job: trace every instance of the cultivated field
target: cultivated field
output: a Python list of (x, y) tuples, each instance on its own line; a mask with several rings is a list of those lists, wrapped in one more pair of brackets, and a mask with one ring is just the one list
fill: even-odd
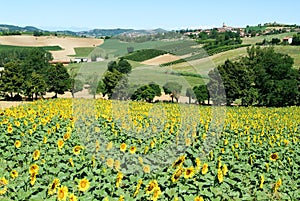
[(169, 54), (163, 54), (165, 55), (161, 55), (151, 59), (141, 62), (142, 64), (151, 65), (158, 65), (169, 62), (177, 60), (181, 58), (181, 57)]
[(74, 48), (79, 47), (95, 47), (100, 45), (103, 43), (103, 39), (85, 38), (61, 37), (47, 36), (42, 36), (38, 37), (25, 35), (20, 35), (22, 36), (0, 36), (0, 44), (2, 45), (23, 46), (27, 46), (31, 47), (36, 46), (36, 47), (47, 46), (59, 46), (64, 50), (53, 51), (49, 51), (53, 54), (54, 60), (65, 61), (69, 61), (71, 57), (69, 56), (77, 54), (76, 53), (74, 49)]
[(58, 99), (40, 101), (1, 111), (0, 164), (0, 200), (70, 200), (147, 200), (176, 200), (181, 201), (210, 200), (300, 200), (299, 160), (300, 116), (299, 107), (281, 108), (240, 108), (236, 107), (226, 108), (215, 108), (181, 104), (150, 104), (137, 102), (73, 99)]

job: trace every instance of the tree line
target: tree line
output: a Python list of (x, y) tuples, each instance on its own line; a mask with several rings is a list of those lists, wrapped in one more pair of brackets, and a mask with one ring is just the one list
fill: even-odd
[(0, 65), (3, 69), (0, 73), (0, 90), (3, 97), (8, 100), (22, 100), (22, 96), (26, 96), (30, 100), (37, 98), (46, 94), (46, 92), (54, 92), (56, 98), (58, 94), (62, 94), (66, 91), (70, 89), (71, 85), (71, 79), (68, 73), (66, 68), (61, 64), (52, 65), (48, 62), (52, 60), (52, 54), (40, 48), (34, 48), (32, 49), (21, 49), (5, 51), (0, 52)]
[[(247, 48), (247, 55), (238, 61), (232, 61), (228, 60), (223, 64), (214, 69), (208, 73), (210, 80), (207, 86), (212, 96), (212, 101), (217, 104), (224, 104), (231, 105), (236, 99), (241, 99), (241, 105), (247, 106), (251, 105), (266, 106), (283, 106), (300, 105), (300, 70), (293, 68), (294, 60), (288, 55), (275, 52), (272, 47), (264, 48), (256, 47), (252, 46), (251, 48)], [(223, 89), (226, 93), (226, 97), (217, 95)]]

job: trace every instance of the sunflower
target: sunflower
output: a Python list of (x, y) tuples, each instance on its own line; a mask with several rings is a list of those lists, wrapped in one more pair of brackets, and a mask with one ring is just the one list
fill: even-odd
[(16, 140), (15, 142), (15, 146), (16, 148), (20, 148), (22, 143), (21, 142), (20, 140)]
[(276, 153), (272, 153), (270, 156), (270, 160), (272, 161), (276, 161), (278, 158), (278, 154)]
[(185, 156), (181, 156), (173, 163), (172, 167), (174, 168), (178, 166), (180, 166), (184, 163), (185, 159)]
[(111, 168), (113, 167), (114, 163), (114, 159), (110, 158), (109, 157), (106, 161), (106, 165)]
[(150, 173), (151, 170), (149, 165), (144, 165), (143, 167), (143, 171), (146, 173)]
[(277, 192), (279, 188), (282, 184), (282, 180), (280, 178), (276, 183), (274, 187), (274, 192)]
[(110, 141), (106, 146), (106, 150), (108, 150), (112, 149), (113, 145), (112, 141), (111, 143)]
[(123, 142), (120, 146), (120, 151), (125, 152), (126, 151), (127, 145), (124, 143)]
[(68, 195), (68, 188), (65, 186), (60, 186), (62, 187), (58, 188), (57, 195), (57, 199), (60, 200), (66, 200), (66, 199)]
[(52, 195), (56, 192), (56, 188), (60, 185), (60, 180), (57, 178), (55, 178), (50, 186), (49, 185), (48, 191), (48, 195)]
[(260, 187), (262, 190), (263, 186), (265, 179), (264, 180), (264, 175), (261, 175), (260, 178)]
[(152, 182), (151, 180), (146, 188), (146, 194), (150, 194), (154, 191), (155, 187), (159, 186), (158, 185), (157, 181), (156, 180), (152, 180)]
[(63, 135), (63, 140), (66, 141), (71, 137), (71, 133), (70, 132), (66, 132), (64, 136)]
[(205, 162), (202, 168), (202, 174), (205, 175), (208, 171), (208, 164), (206, 163)]
[(226, 176), (228, 172), (228, 169), (226, 164), (223, 164), (222, 169), (223, 175)]
[(10, 174), (13, 179), (17, 177), (18, 177), (18, 172), (16, 170), (12, 170)]
[(217, 177), (220, 184), (221, 183), (224, 181), (223, 173), (221, 169), (218, 169)]
[(0, 179), (0, 186), (4, 186), (8, 184), (8, 180), (7, 180), (3, 177), (1, 178)]
[(10, 133), (14, 132), (13, 131), (13, 129), (11, 125), (10, 124), (7, 128), (7, 132)]
[(133, 195), (133, 197), (136, 197), (142, 184), (142, 179), (140, 179), (136, 187), (136, 189)]
[(202, 196), (199, 196), (195, 197), (194, 201), (204, 201), (203, 197)]
[(47, 142), (47, 138), (48, 137), (44, 136), (43, 143), (46, 144)]
[(74, 163), (72, 158), (70, 158), (69, 160), (69, 164), (70, 163), (72, 167), (74, 167)]
[(90, 186), (90, 185), (89, 181), (85, 178), (83, 179), (81, 179), (78, 184), (79, 191), (85, 192), (86, 191), (87, 191)]
[(162, 193), (160, 187), (159, 188), (158, 186), (154, 188), (153, 193), (152, 199), (153, 201), (157, 201), (157, 200)]
[(184, 178), (187, 179), (192, 178), (195, 173), (195, 170), (193, 166), (192, 166), (188, 168), (185, 168), (184, 174)]
[(37, 174), (39, 170), (39, 166), (36, 164), (32, 164), (29, 169), (29, 173), (31, 174), (36, 173)]
[(119, 201), (124, 201), (124, 197), (125, 196), (121, 195), (118, 200)]
[(177, 169), (174, 173), (171, 178), (172, 182), (177, 182), (181, 175), (182, 175), (183, 171), (181, 167)]
[(4, 187), (4, 188), (0, 190), (0, 195), (3, 195), (7, 192), (8, 188), (6, 187)]
[(38, 159), (40, 156), (40, 151), (39, 150), (35, 150), (33, 153), (33, 158), (34, 160), (38, 160)]
[(64, 141), (61, 139), (60, 138), (57, 142), (57, 144), (60, 151), (62, 149), (64, 145)]
[(69, 197), (69, 201), (77, 201), (78, 199), (74, 194), (70, 194)]
[(34, 183), (35, 185), (37, 173), (33, 173), (31, 174), (30, 175), (30, 183), (33, 187)]
[(121, 164), (121, 162), (119, 160), (115, 160), (114, 163), (114, 165), (113, 165), (116, 170), (119, 171)]
[(82, 147), (78, 145), (77, 145), (73, 148), (73, 152), (75, 155), (79, 155)]
[(122, 181), (123, 177), (123, 176), (122, 172), (118, 172), (116, 180), (116, 186), (118, 189)]
[(133, 147), (130, 147), (129, 151), (132, 155), (133, 154), (136, 152), (137, 148), (135, 146), (131, 146)]

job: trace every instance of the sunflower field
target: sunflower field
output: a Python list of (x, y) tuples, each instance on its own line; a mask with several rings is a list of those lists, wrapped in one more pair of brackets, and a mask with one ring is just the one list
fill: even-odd
[(220, 107), (217, 111), (212, 107), (206, 107), (191, 105), (158, 103), (152, 104), (137, 102), (75, 99), (58, 99), (56, 100), (42, 100), (0, 111), (0, 200), (102, 200), (106, 201), (155, 200), (193, 201), (212, 200), (300, 200), (300, 149), (299, 145), (300, 129), (300, 107), (279, 108), (231, 107)]

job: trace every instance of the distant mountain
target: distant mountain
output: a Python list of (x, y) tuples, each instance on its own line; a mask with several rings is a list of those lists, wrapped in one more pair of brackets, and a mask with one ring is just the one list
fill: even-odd
[[(110, 36), (123, 35), (144, 35), (160, 33), (167, 32), (166, 30), (159, 28), (160, 29), (146, 30), (124, 29), (118, 28), (116, 29), (94, 29), (87, 31), (78, 31), (78, 32), (66, 30), (51, 31), (51, 33), (55, 33), (65, 35), (77, 36), (98, 37)], [(0, 32), (33, 32), (35, 31), (46, 32), (50, 33), (50, 31), (40, 29), (32, 26), (28, 26), (22, 27), (12, 25), (0, 24)]]
[(38, 31), (42, 31), (42, 30), (32, 26), (28, 26), (22, 27), (12, 25), (0, 24), (0, 31), (8, 31), (13, 32), (17, 31), (22, 32), (29, 32)]

